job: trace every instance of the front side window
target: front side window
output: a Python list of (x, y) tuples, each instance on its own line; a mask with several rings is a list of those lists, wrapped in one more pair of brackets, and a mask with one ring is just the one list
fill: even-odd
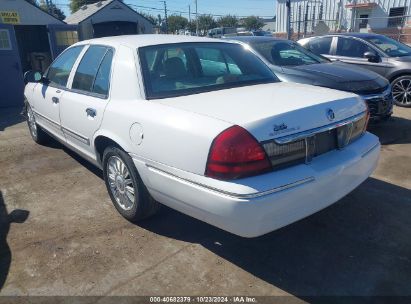
[(385, 36), (372, 36), (364, 39), (366, 40), (374, 45), (386, 54), (391, 57), (395, 57), (410, 56), (411, 54), (411, 47), (392, 39)]
[(142, 67), (147, 99), (172, 97), (247, 85), (275, 82), (279, 81), (266, 65), (257, 57), (241, 45), (228, 43), (181, 43), (166, 45), (158, 45), (139, 48), (139, 54)]
[(321, 38), (315, 38), (309, 41), (305, 47), (315, 54), (319, 55), (323, 55), (323, 54), (327, 55), (330, 54), (331, 46), (333, 38), (334, 37), (323, 37)]
[(374, 52), (371, 48), (364, 43), (358, 40), (349, 38), (345, 38), (339, 37), (338, 40), (337, 46), (336, 55), (340, 56), (349, 57), (363, 58), (365, 53), (368, 52)]
[(328, 60), (313, 53), (308, 51), (302, 47), (294, 43), (286, 41), (279, 41), (271, 40), (273, 41), (256, 42), (252, 43), (252, 47), (267, 60), (274, 65), (283, 66), (291, 66), (306, 65), (319, 63), (330, 62)]
[(83, 48), (83, 46), (73, 47), (68, 49), (61, 54), (50, 66), (46, 74), (46, 78), (50, 83), (52, 85), (62, 86), (66, 86), (71, 70), (74, 64)]
[(94, 45), (89, 47), (80, 62), (73, 79), (72, 89), (98, 94), (107, 95), (108, 91), (112, 57), (112, 50), (104, 46), (98, 46)]

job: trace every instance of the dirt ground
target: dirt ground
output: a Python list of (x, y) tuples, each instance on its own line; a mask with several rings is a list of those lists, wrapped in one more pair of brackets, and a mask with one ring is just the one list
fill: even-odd
[(165, 207), (156, 216), (137, 225), (127, 222), (115, 210), (106, 191), (100, 171), (57, 143), (42, 147), (32, 141), (25, 123), (15, 109), (0, 109), (0, 295), (251, 295), (291, 295), (303, 300), (308, 296), (323, 295), (411, 295), (411, 109), (395, 108), (395, 115), (390, 121), (371, 130), (379, 136), (383, 146), (379, 166), (375, 173), (356, 190), (332, 206), (310, 217), (257, 239), (242, 239)]

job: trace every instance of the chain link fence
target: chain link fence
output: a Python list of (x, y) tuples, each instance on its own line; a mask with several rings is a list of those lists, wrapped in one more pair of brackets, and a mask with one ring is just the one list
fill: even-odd
[(386, 35), (396, 40), (411, 44), (411, 15), (389, 16), (376, 16), (371, 17), (365, 13), (363, 14), (355, 9), (346, 9), (342, 0), (327, 1), (315, 0), (305, 0), (291, 5), (290, 28), (293, 40), (327, 33), (344, 32), (372, 32)]

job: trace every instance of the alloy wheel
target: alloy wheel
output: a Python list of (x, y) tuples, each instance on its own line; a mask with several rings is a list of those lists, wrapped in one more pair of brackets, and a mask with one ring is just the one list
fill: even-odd
[(407, 106), (411, 105), (411, 77), (403, 78), (394, 83), (392, 90), (393, 96), (393, 97), (397, 103), (402, 105)]
[(32, 110), (30, 106), (28, 106), (27, 111), (27, 117), (29, 129), (31, 134), (33, 138), (37, 138), (37, 127), (36, 122), (33, 111)]
[(132, 209), (135, 203), (135, 187), (132, 178), (128, 169), (126, 165), (122, 159), (116, 156), (111, 156), (107, 162), (107, 174), (110, 190), (117, 203), (120, 207), (126, 211)]

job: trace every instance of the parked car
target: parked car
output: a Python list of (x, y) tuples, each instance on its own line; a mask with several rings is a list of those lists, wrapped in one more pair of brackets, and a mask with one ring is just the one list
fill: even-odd
[(274, 35), (270, 32), (268, 31), (258, 30), (254, 30), (256, 31), (252, 31), (252, 35), (255, 36), (267, 36), (271, 37)]
[(394, 101), (396, 105), (404, 107), (411, 107), (411, 47), (383, 35), (368, 33), (347, 33), (343, 34), (337, 34), (307, 38), (297, 41), (303, 46), (315, 53), (320, 54), (334, 60), (338, 60), (347, 63), (357, 65), (378, 73), (388, 79), (391, 82)]
[(106, 187), (116, 209), (128, 220), (136, 222), (155, 213), (160, 203), (233, 233), (246, 237), (259, 236), (305, 217), (337, 201), (362, 183), (375, 169), (379, 157), (380, 145), (377, 137), (367, 132), (368, 111), (365, 102), (355, 94), (301, 84), (282, 83), (258, 57), (239, 44), (198, 37), (163, 35), (137, 35), (101, 38), (77, 43), (64, 51), (52, 64), (38, 82), (34, 72), (27, 73), (25, 91), (28, 127), (34, 142), (45, 143), (48, 133), (103, 170)]
[(326, 58), (315, 54), (305, 49), (293, 41), (271, 37), (230, 37), (231, 40), (238, 41), (251, 47), (256, 54), (265, 61), (281, 81), (302, 83), (309, 84), (356, 93), (366, 100), (370, 110), (371, 117), (374, 121), (385, 120), (389, 118), (392, 114), (393, 101), (389, 82), (384, 78), (376, 73), (339, 62), (332, 62)]
[(217, 27), (219, 28), (214, 28), (209, 30), (208, 33), (208, 37), (216, 38), (220, 38), (225, 35), (230, 34), (235, 34), (237, 31), (238, 30), (234, 27)]

